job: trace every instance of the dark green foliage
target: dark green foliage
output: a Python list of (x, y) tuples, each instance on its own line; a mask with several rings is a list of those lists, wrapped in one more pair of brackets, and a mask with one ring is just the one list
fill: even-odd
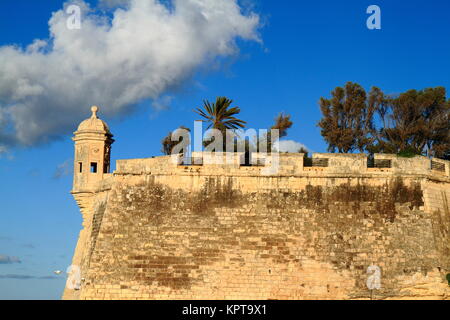
[(246, 122), (235, 117), (236, 115), (240, 113), (240, 107), (230, 107), (233, 101), (225, 97), (217, 97), (216, 102), (211, 104), (208, 100), (205, 100), (202, 108), (196, 108), (194, 111), (205, 119), (208, 123), (208, 129), (212, 128), (217, 129), (223, 131), (227, 129), (237, 129), (245, 127)]
[(446, 88), (438, 87), (419, 91), (415, 90), (410, 90), (395, 97), (385, 97), (382, 104), (378, 107), (377, 112), (381, 121), (381, 126), (373, 132), (377, 144), (373, 147), (374, 151), (381, 152), (399, 153), (407, 151), (430, 156), (443, 157), (446, 151), (450, 146), (450, 101), (446, 101)]
[(416, 156), (418, 154), (417, 151), (412, 148), (406, 148), (405, 150), (401, 150), (398, 154), (399, 157), (408, 158), (412, 158)]
[(444, 156), (442, 158), (446, 160), (450, 160), (450, 150), (446, 151), (448, 152), (445, 152)]
[[(202, 116), (208, 124), (207, 129), (216, 129), (221, 131), (223, 139), (223, 151), (226, 151), (226, 142), (230, 139), (235, 139), (229, 134), (227, 134), (227, 130), (232, 130), (245, 128), (246, 122), (235, 117), (240, 113), (240, 107), (230, 107), (233, 101), (225, 97), (217, 97), (215, 103), (212, 103), (207, 100), (204, 101), (202, 108), (197, 108), (193, 111)], [(213, 136), (212, 138), (203, 142), (204, 147), (206, 147), (215, 141)]]
[[(169, 132), (167, 136), (161, 141), (162, 145), (162, 149), (161, 152), (165, 155), (171, 155), (172, 153), (173, 148), (180, 143), (188, 144), (191, 142), (187, 141), (183, 141), (183, 137), (182, 139), (181, 137), (179, 141), (172, 141), (172, 136), (173, 132)], [(191, 130), (183, 126), (180, 126), (177, 130), (181, 129), (189, 131)]]
[[(288, 114), (281, 113), (275, 118), (275, 122), (273, 126), (267, 130), (267, 136), (265, 137), (260, 137), (260, 140), (262, 139), (266, 139), (267, 143), (267, 151), (269, 154), (272, 150), (272, 137), (271, 130), (278, 130), (279, 134), (279, 139), (280, 139), (287, 136), (287, 131), (293, 126), (293, 122), (291, 120), (291, 116)], [(258, 151), (263, 152), (263, 150), (260, 150), (260, 146), (262, 145), (261, 141), (259, 141), (258, 142)]]
[(287, 130), (292, 127), (293, 123), (291, 120), (291, 116), (283, 113), (280, 113), (275, 119), (275, 124), (270, 128), (273, 129), (279, 130), (279, 137), (282, 138), (287, 136)]
[[(321, 133), (328, 144), (328, 151), (333, 152), (347, 153), (357, 150), (363, 151), (365, 146), (369, 143), (369, 133), (372, 127), (374, 107), (369, 104), (366, 92), (361, 86), (355, 83), (348, 82), (344, 88), (340, 87), (336, 88), (332, 93), (332, 99), (321, 98), (320, 102), (320, 106), (323, 116), (322, 120), (317, 125), (322, 129)], [(378, 89), (374, 88), (369, 97), (369, 101), (373, 102), (377, 101), (376, 96), (378, 93)]]
[(302, 149), (301, 147), (298, 151), (298, 153), (303, 153), (304, 155), (305, 160), (307, 157), (308, 159), (309, 153), (310, 152), (306, 149), (302, 147)]
[(446, 100), (446, 90), (442, 87), (424, 89), (420, 91), (410, 90), (397, 96), (386, 96), (379, 88), (373, 88), (368, 95), (360, 85), (349, 82), (344, 88), (337, 87), (333, 92), (330, 100), (321, 97), (320, 105), (323, 117), (318, 126), (322, 128), (322, 135), (329, 145), (329, 151), (333, 152), (337, 151), (345, 153), (357, 150), (373, 153), (394, 153), (402, 156), (423, 155), (438, 157), (448, 157), (450, 148), (450, 100)]

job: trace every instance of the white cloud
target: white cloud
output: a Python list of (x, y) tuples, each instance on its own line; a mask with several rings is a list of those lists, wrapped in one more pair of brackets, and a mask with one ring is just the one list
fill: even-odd
[(273, 147), (276, 151), (283, 152), (294, 153), (298, 153), (302, 148), (309, 151), (309, 150), (304, 144), (291, 140), (283, 140), (275, 142)]
[(170, 106), (173, 100), (173, 96), (169, 96), (165, 95), (167, 96), (163, 96), (157, 99), (154, 99), (152, 103), (152, 107), (157, 111), (161, 111), (170, 109)]
[(21, 263), (21, 260), (17, 257), (4, 255), (0, 255), (0, 264), (8, 264)]
[(25, 49), (12, 46), (0, 46), (0, 145), (9, 146), (22, 145), (27, 146), (52, 140), (73, 131), (78, 123), (89, 115), (89, 106), (100, 105), (102, 114), (111, 117), (125, 113), (129, 107), (145, 99), (156, 99), (190, 78), (197, 69), (220, 57), (237, 54), (236, 38), (258, 41), (259, 17), (255, 14), (243, 14), (236, 0), (173, 0), (168, 7), (157, 0), (102, 1), (111, 5), (129, 3), (124, 7), (114, 9), (112, 19), (108, 21), (107, 14), (91, 8), (81, 0), (77, 0), (82, 8), (81, 30), (71, 30), (66, 27), (68, 16), (63, 9), (54, 13), (49, 22), (50, 40), (37, 39)]
[(58, 165), (54, 173), (53, 178), (55, 179), (59, 179), (70, 174), (73, 168), (72, 166), (73, 162), (73, 160), (71, 159), (69, 159)]
[(100, 0), (99, 3), (101, 7), (110, 8), (121, 6), (126, 6), (132, 1), (130, 0)]
[[(0, 144), (0, 159), (1, 159), (5, 158), (9, 160), (13, 160), (14, 158), (14, 156), (6, 146)], [(1, 138), (1, 134), (0, 136)]]

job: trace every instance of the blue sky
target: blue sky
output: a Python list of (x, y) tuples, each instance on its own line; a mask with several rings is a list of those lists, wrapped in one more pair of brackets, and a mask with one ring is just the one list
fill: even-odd
[[(242, 109), (241, 116), (252, 128), (265, 128), (271, 125), (274, 117), (281, 111), (291, 114), (295, 125), (289, 132), (288, 138), (302, 143), (315, 152), (326, 152), (326, 147), (315, 124), (321, 119), (318, 101), (321, 96), (329, 96), (330, 91), (348, 81), (358, 82), (368, 89), (375, 85), (387, 93), (398, 93), (412, 88), (419, 89), (436, 86), (450, 87), (450, 3), (446, 0), (388, 0), (304, 1), (246, 0), (261, 18), (262, 26), (259, 31), (262, 42), (238, 40), (239, 53), (220, 59), (220, 66), (209, 63), (198, 66), (192, 76), (177, 86), (167, 89), (162, 96), (171, 96), (167, 110), (156, 111), (150, 98), (139, 101), (132, 110), (105, 117), (116, 139), (112, 152), (112, 159), (141, 158), (160, 154), (160, 140), (171, 130), (181, 125), (190, 126), (197, 117), (191, 110), (200, 105), (203, 99), (213, 99), (220, 95), (228, 96)], [(54, 275), (53, 270), (65, 270), (69, 266), (81, 224), (81, 215), (71, 195), (73, 147), (70, 134), (61, 134), (55, 139), (29, 146), (13, 145), (0, 158), (0, 299), (59, 299), (65, 283), (65, 278), (39, 279)], [(51, 13), (62, 8), (63, 0), (2, 0), (0, 4), (0, 46), (15, 44), (24, 48), (36, 38), (48, 38), (48, 23)], [(368, 30), (366, 8), (374, 3), (382, 9), (382, 30)], [(1, 263), (1, 256), (17, 257), (20, 262)], [(90, 105), (79, 106), (80, 113), (89, 116)], [(67, 132), (74, 131), (79, 123), (77, 118)], [(55, 110), (49, 110), (48, 118), (55, 117)], [(29, 278), (19, 279), (7, 275), (17, 275)], [(101, 111), (109, 107), (100, 105)]]

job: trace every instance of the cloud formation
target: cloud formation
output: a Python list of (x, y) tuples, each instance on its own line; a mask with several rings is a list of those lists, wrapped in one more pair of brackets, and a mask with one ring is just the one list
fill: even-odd
[(304, 144), (291, 140), (282, 140), (274, 143), (274, 149), (280, 152), (294, 153), (298, 153), (302, 148), (309, 151), (309, 150)]
[(59, 179), (70, 174), (72, 170), (73, 161), (70, 159), (69, 159), (58, 165), (53, 175), (54, 180), (55, 179)]
[(46, 40), (38, 39), (24, 49), (14, 46), (0, 46), (0, 153), (5, 152), (5, 146), (28, 146), (53, 140), (74, 130), (78, 122), (89, 116), (89, 107), (94, 104), (102, 107), (102, 114), (111, 117), (124, 113), (137, 103), (146, 99), (157, 99), (191, 78), (197, 69), (220, 58), (236, 54), (238, 49), (235, 41), (239, 38), (251, 41), (258, 41), (259, 16), (253, 13), (244, 13), (236, 0), (103, 0), (101, 4), (120, 6), (105, 12), (92, 8), (82, 0), (75, 0), (82, 9), (81, 29), (70, 30), (67, 26), (68, 15), (65, 11), (69, 3), (53, 14), (49, 22), (50, 38)]
[(8, 264), (21, 263), (21, 260), (17, 257), (4, 255), (0, 255), (0, 264)]

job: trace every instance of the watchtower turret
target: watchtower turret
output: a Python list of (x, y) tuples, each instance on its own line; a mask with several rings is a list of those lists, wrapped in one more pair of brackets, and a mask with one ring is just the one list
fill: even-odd
[(74, 171), (73, 192), (78, 192), (91, 191), (98, 181), (102, 180), (106, 174), (110, 173), (110, 160), (111, 146), (114, 141), (108, 126), (105, 122), (98, 118), (97, 113), (100, 109), (94, 105), (91, 109), (92, 113), (91, 117), (80, 124), (77, 131), (74, 134), (73, 140), (75, 144)]

